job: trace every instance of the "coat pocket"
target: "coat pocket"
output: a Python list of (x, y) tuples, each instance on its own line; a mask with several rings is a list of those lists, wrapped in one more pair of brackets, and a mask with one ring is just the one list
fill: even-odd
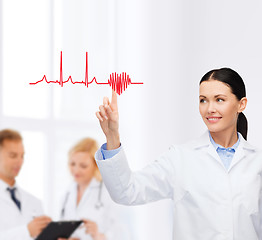
[(261, 199), (261, 177), (262, 176), (258, 175), (257, 176), (250, 180), (245, 182), (243, 185), (243, 186), (241, 194), (242, 198), (242, 202), (244, 206), (248, 212), (250, 216), (255, 216), (259, 211), (260, 206), (262, 203), (260, 197)]

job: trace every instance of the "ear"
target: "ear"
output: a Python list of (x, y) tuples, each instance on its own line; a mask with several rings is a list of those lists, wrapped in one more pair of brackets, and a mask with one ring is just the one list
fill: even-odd
[(245, 109), (247, 105), (247, 99), (248, 98), (244, 97), (239, 101), (239, 108), (238, 113), (243, 112)]

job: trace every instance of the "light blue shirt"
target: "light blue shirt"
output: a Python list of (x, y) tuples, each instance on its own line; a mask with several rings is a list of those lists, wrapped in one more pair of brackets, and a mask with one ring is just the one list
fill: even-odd
[(226, 169), (229, 169), (231, 163), (236, 150), (240, 142), (239, 137), (239, 133), (237, 133), (238, 137), (238, 139), (236, 143), (231, 147), (227, 148), (225, 148), (215, 142), (212, 137), (209, 131), (210, 140), (212, 144), (216, 150), (222, 162)]
[(104, 160), (107, 159), (111, 158), (115, 155), (120, 152), (121, 148), (122, 148), (120, 144), (120, 147), (119, 148), (111, 150), (107, 150), (107, 143), (104, 143), (101, 147), (101, 152)]

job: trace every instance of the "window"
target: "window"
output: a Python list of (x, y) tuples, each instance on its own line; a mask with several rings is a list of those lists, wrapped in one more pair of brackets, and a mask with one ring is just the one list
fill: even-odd
[[(59, 78), (60, 51), (63, 51), (63, 67), (64, 79), (71, 75), (75, 81), (83, 81), (85, 70), (85, 52), (92, 49), (92, 54), (89, 53), (89, 71), (90, 77), (94, 76), (101, 81), (105, 81), (108, 74), (109, 53), (107, 49), (108, 40), (107, 21), (107, 4), (93, 3), (91, 7), (96, 9), (96, 12), (88, 8), (88, 14), (79, 14), (79, 9), (86, 8), (86, 1), (80, 1), (78, 6), (72, 2), (38, 0), (40, 1), (27, 0), (23, 1), (15, 0), (2, 0), (2, 19), (1, 30), (3, 38), (1, 48), (3, 52), (1, 66), (2, 77), (0, 81), (0, 100), (2, 104), (0, 110), (1, 128), (14, 128), (22, 133), (26, 152), (24, 165), (17, 179), (22, 187), (43, 200), (45, 208), (49, 214), (54, 215), (58, 207), (60, 194), (70, 180), (67, 167), (67, 153), (71, 146), (84, 137), (88, 136), (93, 137), (101, 144), (104, 139), (95, 115), (97, 108), (101, 102), (101, 96), (110, 93), (110, 88), (90, 85), (88, 89), (82, 85), (65, 84), (63, 88), (57, 84), (48, 84), (44, 82), (34, 85), (28, 83), (40, 81), (44, 75), (50, 80), (55, 80)], [(95, 13), (101, 17), (97, 24), (102, 28), (98, 33), (95, 25), (85, 22), (95, 17)], [(95, 35), (101, 39), (99, 43), (95, 41), (87, 41), (90, 35)], [(96, 8), (96, 4), (100, 5), (100, 10)], [(87, 32), (81, 30), (86, 28)]]

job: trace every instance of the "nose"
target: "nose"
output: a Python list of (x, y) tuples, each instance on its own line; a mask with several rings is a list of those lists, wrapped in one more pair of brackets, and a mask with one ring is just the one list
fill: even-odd
[(24, 158), (20, 156), (17, 156), (15, 159), (16, 164), (21, 165), (23, 164)]
[(75, 175), (77, 175), (79, 172), (79, 168), (77, 166), (73, 166), (71, 169), (71, 172)]
[(211, 102), (209, 102), (208, 107), (208, 114), (211, 114), (216, 112), (215, 104)]

